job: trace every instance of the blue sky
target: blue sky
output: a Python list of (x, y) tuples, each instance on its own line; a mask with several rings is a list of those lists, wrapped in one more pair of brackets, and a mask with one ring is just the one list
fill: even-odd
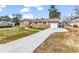
[[(9, 15), (11, 18), (12, 16), (10, 15), (14, 14), (18, 13), (16, 14), (22, 14), (23, 16), (23, 18), (48, 18), (48, 10), (50, 7), (50, 5), (47, 5), (35, 6), (30, 7), (32, 6), (27, 7), (29, 6), (19, 5), (5, 5), (7, 6), (0, 5), (0, 16)], [(56, 7), (58, 10), (59, 11), (60, 11), (62, 16), (61, 17), (61, 18), (69, 16), (72, 12), (73, 14), (74, 9), (76, 5), (56, 5)]]
[(57, 5), (56, 7), (61, 13), (61, 18), (68, 17), (76, 11), (74, 9), (79, 6), (77, 5)]

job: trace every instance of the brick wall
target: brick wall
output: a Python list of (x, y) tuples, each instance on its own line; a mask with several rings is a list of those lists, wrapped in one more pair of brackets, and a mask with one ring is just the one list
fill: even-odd
[(34, 27), (38, 28), (36, 27), (45, 28), (51, 27), (50, 26), (50, 24), (33, 24), (30, 26), (36, 28)]

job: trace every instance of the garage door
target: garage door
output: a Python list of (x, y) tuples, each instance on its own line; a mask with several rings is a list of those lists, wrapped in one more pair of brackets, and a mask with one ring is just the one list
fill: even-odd
[(51, 23), (50, 27), (53, 28), (58, 28), (58, 23)]

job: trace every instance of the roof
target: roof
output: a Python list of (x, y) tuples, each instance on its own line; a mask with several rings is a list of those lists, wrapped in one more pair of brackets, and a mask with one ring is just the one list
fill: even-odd
[(32, 22), (37, 21), (60, 21), (60, 19), (58, 18), (49, 18), (45, 19), (44, 18), (40, 19), (33, 19), (31, 20)]
[(25, 20), (20, 21), (20, 22), (27, 21), (36, 22), (41, 21), (45, 21), (56, 22), (60, 22), (60, 19), (58, 18), (44, 18), (38, 19), (37, 17), (37, 19)]
[(21, 20), (20, 22), (26, 21), (30, 21), (28, 20)]

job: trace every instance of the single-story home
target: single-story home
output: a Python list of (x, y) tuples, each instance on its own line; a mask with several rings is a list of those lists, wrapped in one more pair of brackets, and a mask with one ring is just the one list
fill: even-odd
[(79, 17), (77, 17), (73, 19), (69, 24), (69, 26), (74, 27), (79, 27)]
[(35, 19), (27, 20), (22, 20), (20, 23), (20, 27), (27, 28), (31, 28), (29, 27), (33, 28), (32, 27), (36, 28), (36, 27), (49, 28), (49, 27), (54, 28), (58, 28), (59, 26), (60, 19), (58, 18), (51, 18), (45, 19), (46, 18), (37, 19), (39, 18)]

